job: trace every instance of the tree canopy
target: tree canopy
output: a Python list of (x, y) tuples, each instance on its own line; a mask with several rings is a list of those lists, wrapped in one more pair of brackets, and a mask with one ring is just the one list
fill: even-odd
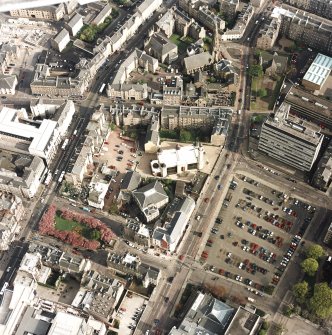
[(312, 312), (317, 316), (324, 319), (327, 318), (332, 315), (332, 289), (330, 289), (327, 283), (319, 283), (314, 286), (314, 292), (312, 297), (309, 301), (309, 307)]
[(304, 272), (310, 276), (314, 276), (314, 275), (317, 271), (319, 266), (318, 261), (313, 258), (307, 258), (301, 263), (301, 267)]
[(312, 258), (317, 260), (323, 256), (324, 255), (324, 251), (322, 247), (320, 245), (314, 244), (308, 247), (306, 251), (306, 255), (308, 258)]
[(292, 290), (296, 300), (301, 303), (303, 303), (304, 302), (306, 297), (308, 293), (308, 283), (305, 281), (297, 283), (293, 286), (293, 290)]
[(249, 68), (249, 75), (252, 77), (261, 77), (263, 74), (263, 69), (261, 65), (251, 65)]

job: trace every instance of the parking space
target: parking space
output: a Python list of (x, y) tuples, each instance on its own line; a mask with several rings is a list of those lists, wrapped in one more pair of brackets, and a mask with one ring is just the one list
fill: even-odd
[(119, 308), (117, 313), (115, 317), (119, 322), (119, 334), (128, 335), (133, 334), (148, 301), (142, 297), (132, 293), (132, 292), (128, 291)]
[(301, 244), (301, 237), (312, 219), (316, 209), (296, 199), (291, 198), (283, 192), (265, 185), (263, 181), (251, 179), (243, 174), (236, 174), (231, 183), (224, 201), (201, 256), (205, 264), (205, 269), (238, 281), (248, 285), (248, 289), (253, 291), (257, 294), (261, 294), (260, 291), (265, 291), (268, 286), (277, 285), (296, 248)]

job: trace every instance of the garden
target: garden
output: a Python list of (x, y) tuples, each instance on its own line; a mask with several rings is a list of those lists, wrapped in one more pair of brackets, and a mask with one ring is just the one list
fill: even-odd
[(293, 286), (293, 290), (294, 303), (285, 307), (284, 314), (289, 317), (295, 314), (297, 314), (313, 322), (323, 325), (325, 320), (332, 316), (332, 290), (328, 284), (330, 281), (332, 271), (328, 275), (324, 269), (327, 263), (325, 253), (323, 249), (320, 245), (312, 245), (307, 248), (302, 256), (304, 258), (301, 263), (301, 267), (303, 272), (303, 276), (302, 280)]
[(39, 232), (44, 235), (52, 236), (75, 247), (80, 247), (92, 250), (95, 250), (99, 248), (101, 244), (109, 244), (115, 235), (106, 225), (99, 220), (92, 217), (86, 216), (76, 212), (71, 211), (67, 209), (58, 209), (53, 205), (51, 205), (42, 217), (39, 226)]

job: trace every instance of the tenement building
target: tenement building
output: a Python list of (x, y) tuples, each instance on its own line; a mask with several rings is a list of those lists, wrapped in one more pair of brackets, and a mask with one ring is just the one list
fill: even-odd
[(283, 2), (290, 5), (309, 12), (328, 19), (332, 19), (332, 1), (330, 0), (284, 0)]
[(258, 149), (273, 158), (297, 169), (303, 171), (310, 171), (313, 165), (316, 160), (322, 144), (324, 136), (320, 132), (320, 128), (312, 123), (303, 120), (289, 114), (290, 105), (284, 102), (279, 108), (276, 113), (265, 121), (262, 127)]

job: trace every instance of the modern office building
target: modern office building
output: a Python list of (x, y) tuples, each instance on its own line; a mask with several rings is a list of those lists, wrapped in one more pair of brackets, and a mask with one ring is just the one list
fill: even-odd
[(289, 91), (285, 98), (285, 102), (291, 106), (290, 113), (307, 119), (314, 123), (319, 125), (322, 129), (327, 128), (332, 129), (332, 102), (324, 98), (325, 97), (315, 95), (298, 87), (299, 86), (293, 86)]
[(302, 85), (307, 89), (311, 91), (320, 90), (330, 75), (332, 68), (332, 58), (319, 53), (318, 53), (316, 57), (308, 69), (304, 76), (302, 80)]
[(270, 117), (263, 123), (260, 136), (258, 149), (266, 154), (270, 157), (282, 162), (299, 170), (309, 172), (318, 156), (324, 137), (320, 132), (320, 128), (317, 126), (311, 123), (289, 114), (291, 106), (287, 103), (283, 103), (274, 115)]
[(0, 147), (5, 149), (9, 147), (20, 152), (29, 153), (32, 155), (37, 156), (46, 160), (49, 163), (56, 153), (57, 147), (61, 139), (56, 121), (45, 119), (41, 121), (36, 121), (29, 119), (25, 109), (17, 110), (6, 107), (3, 107), (0, 113), (0, 136), (1, 142)]

